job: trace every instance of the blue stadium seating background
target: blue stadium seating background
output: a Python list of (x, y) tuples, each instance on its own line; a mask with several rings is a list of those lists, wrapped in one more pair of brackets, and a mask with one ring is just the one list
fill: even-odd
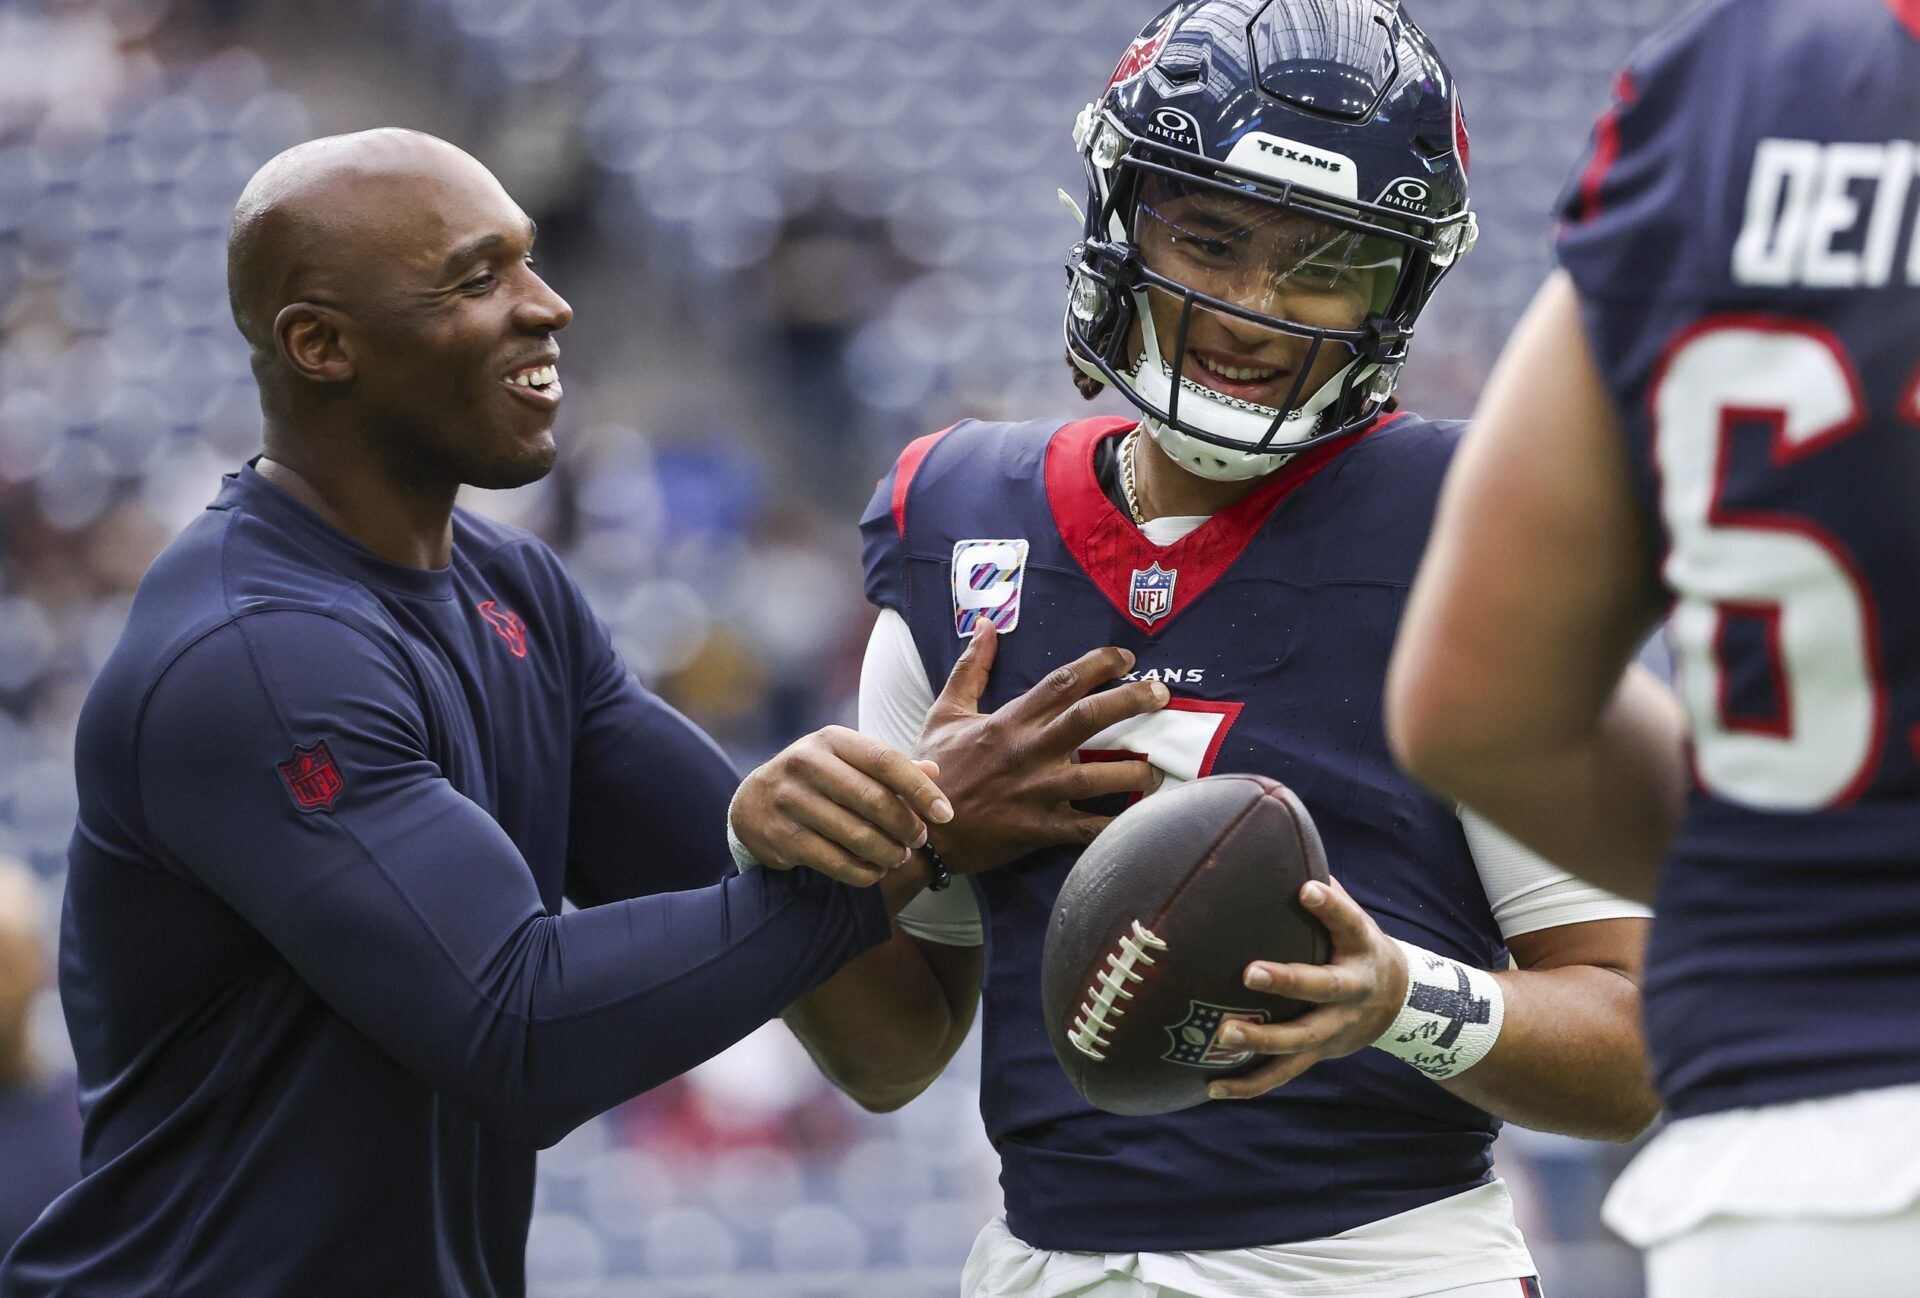
[[(1080, 192), (1068, 128), (1151, 5), (1090, 0), (363, 0), (319, 7), (282, 0), (0, 0), (0, 851), (29, 861), (55, 891), (74, 810), (70, 742), (80, 698), (119, 630), (133, 585), (155, 551), (257, 444), (257, 406), (224, 291), (224, 224), (242, 183), (274, 151), (312, 135), (391, 122), (422, 126), (475, 151), (542, 223), (544, 270), (580, 311), (565, 344), (562, 467), (543, 485), (472, 502), (550, 536), (595, 598), (636, 670), (750, 761), (804, 728), (847, 718), (868, 616), (858, 596), (852, 521), (872, 481), (904, 440), (966, 414), (1027, 416), (1080, 409), (1060, 357), (1061, 259), (1075, 232), (1054, 191)], [(779, 1027), (570, 1139), (545, 1159), (530, 1258), (539, 1294), (947, 1294), (973, 1233), (997, 1202), (992, 1155), (978, 1129), (972, 1047), (927, 1095), (896, 1116), (865, 1116), (829, 1092)], [(1429, 309), (1402, 394), (1425, 413), (1463, 416), (1506, 331), (1548, 267), (1549, 210), (1621, 61), (1681, 0), (1414, 0), (1464, 88), (1483, 241)], [(1556, 1298), (1626, 1298), (1640, 1291), (1637, 1264), (1599, 1229), (1595, 1210), (1621, 1152), (1514, 1131), (1500, 1147)], [(40, 1036), (56, 1066), (65, 1048), (50, 994)]]

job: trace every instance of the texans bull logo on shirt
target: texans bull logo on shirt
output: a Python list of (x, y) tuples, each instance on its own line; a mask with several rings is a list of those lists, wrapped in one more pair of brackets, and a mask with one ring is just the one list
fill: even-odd
[(476, 608), (481, 615), (503, 638), (514, 657), (524, 659), (527, 655), (527, 627), (523, 619), (516, 613), (510, 610), (499, 608), (496, 600), (490, 599), (477, 603)]

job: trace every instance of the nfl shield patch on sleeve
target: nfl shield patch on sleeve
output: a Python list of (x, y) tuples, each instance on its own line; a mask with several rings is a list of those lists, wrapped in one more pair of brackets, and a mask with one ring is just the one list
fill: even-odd
[(277, 764), (277, 770), (297, 809), (302, 812), (330, 811), (344, 786), (344, 781), (325, 741), (321, 740), (308, 747), (295, 746), (290, 760)]
[(1018, 622), (1028, 543), (1025, 539), (980, 539), (957, 541), (953, 552), (951, 575), (956, 631), (963, 638), (971, 635), (977, 622), (984, 616), (1003, 634), (1014, 630)]

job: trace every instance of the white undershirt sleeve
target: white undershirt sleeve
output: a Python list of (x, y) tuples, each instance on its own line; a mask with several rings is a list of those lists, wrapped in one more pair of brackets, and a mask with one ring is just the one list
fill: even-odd
[(1458, 815), (1502, 939), (1563, 925), (1617, 918), (1651, 918), (1650, 909), (1618, 897), (1562, 871), (1473, 812), (1462, 807)]
[[(893, 609), (882, 609), (871, 635), (863, 663), (859, 686), (858, 730), (886, 742), (904, 752), (910, 752), (936, 699), (905, 619)], [(902, 929), (921, 939), (949, 946), (977, 946), (983, 943), (982, 921), (974, 893), (964, 879), (956, 879), (953, 885), (939, 892), (923, 891), (898, 913), (897, 919)]]

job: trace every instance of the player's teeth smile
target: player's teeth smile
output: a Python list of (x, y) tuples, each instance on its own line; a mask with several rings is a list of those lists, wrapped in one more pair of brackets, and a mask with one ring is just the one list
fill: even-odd
[(1227, 387), (1247, 389), (1258, 388), (1288, 373), (1284, 368), (1251, 367), (1232, 365), (1217, 359), (1211, 359), (1202, 352), (1189, 350), (1189, 354), (1196, 368), (1207, 377)]
[(556, 366), (551, 363), (522, 369), (506, 375), (502, 381), (514, 395), (548, 409), (558, 403), (563, 391), (558, 379)]
[(544, 388), (557, 382), (557, 368), (551, 364), (520, 371), (509, 376), (507, 381), (522, 386)]
[(1278, 373), (1278, 369), (1256, 369), (1210, 364), (1203, 358), (1198, 358), (1203, 367), (1223, 377), (1236, 381), (1265, 381), (1272, 378)]

